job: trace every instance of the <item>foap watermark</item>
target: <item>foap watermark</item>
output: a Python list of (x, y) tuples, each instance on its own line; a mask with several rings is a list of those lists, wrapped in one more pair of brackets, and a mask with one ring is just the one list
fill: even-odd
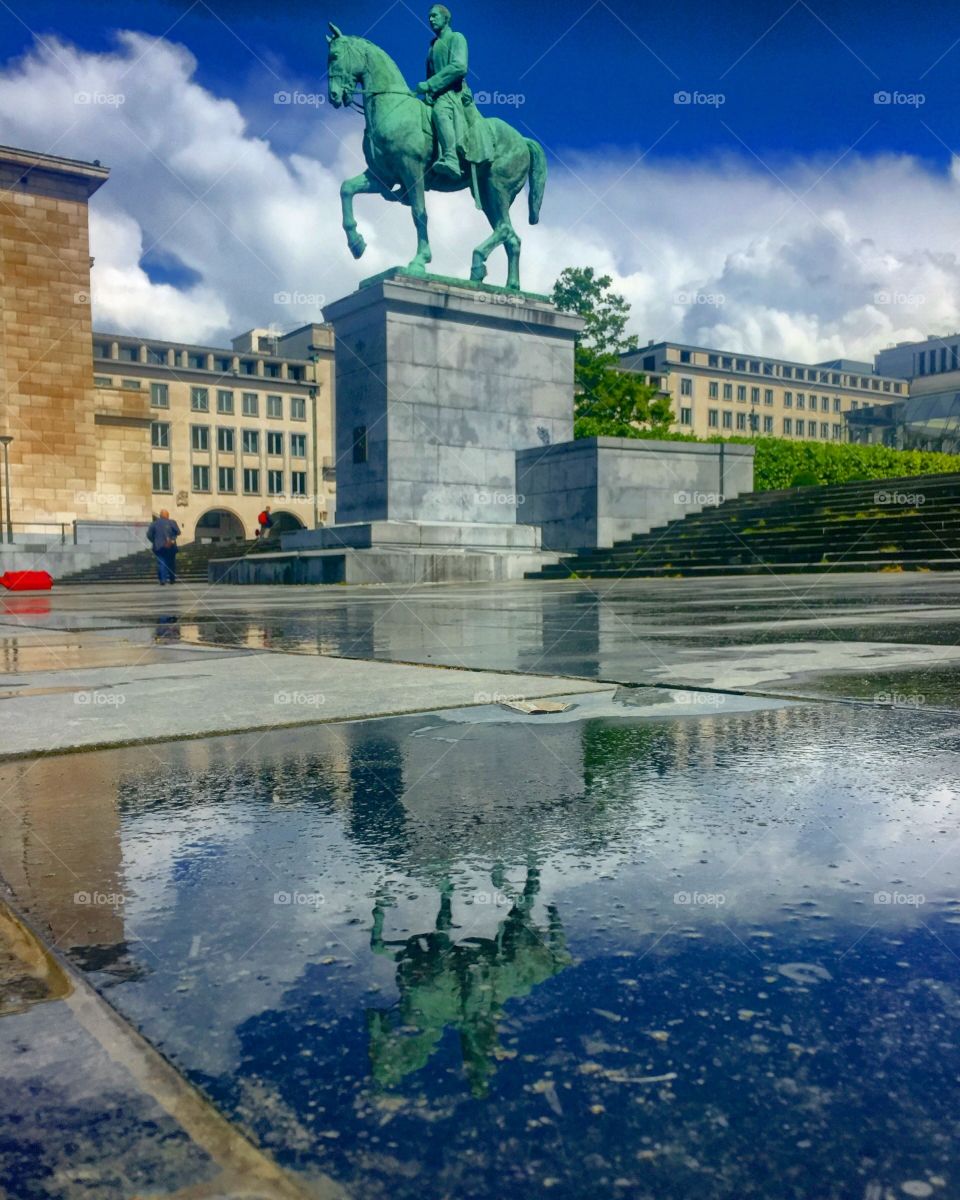
[(873, 103), (880, 106), (909, 107), (919, 108), (926, 103), (926, 97), (924, 93), (903, 92), (896, 90), (882, 90), (874, 93), (873, 98)]
[(118, 493), (78, 491), (74, 493), (76, 503), (84, 505), (94, 505), (100, 507), (123, 507), (126, 503), (126, 498), (124, 494)]
[(82, 691), (74, 694), (74, 705), (96, 707), (119, 707), (125, 703), (126, 697), (121, 693), (109, 691)]
[(86, 306), (90, 304), (91, 300), (91, 296), (88, 291), (78, 290), (73, 295), (73, 302), (76, 304)]
[(309, 293), (298, 291), (282, 291), (273, 294), (273, 303), (279, 305), (293, 305), (302, 307), (319, 308), (326, 304), (326, 295), (321, 293)]
[(327, 702), (324, 693), (312, 691), (279, 691), (274, 693), (273, 699), (274, 705), (297, 707), (308, 707), (319, 708)]
[(717, 506), (723, 503), (725, 498), (723, 493), (678, 491), (674, 493), (673, 498), (675, 504), (684, 505)]
[(681, 90), (674, 93), (673, 102), (676, 105), (710, 107), (718, 108), (724, 105), (726, 101), (725, 93), (710, 93), (698, 91)]
[(498, 90), (489, 91), (485, 90), (480, 90), (474, 93), (474, 100), (477, 105), (511, 107), (518, 108), (524, 106), (526, 99), (525, 94), (517, 92), (506, 92)]
[(681, 704), (717, 708), (721, 707), (726, 700), (723, 694), (712, 692), (690, 691), (674, 691), (672, 695), (675, 702)]
[(326, 97), (323, 93), (305, 92), (298, 89), (292, 90), (281, 90), (274, 93), (273, 100), (275, 105), (298, 107), (311, 107), (318, 108), (326, 104)]
[(279, 891), (274, 893), (273, 900), (274, 905), (281, 906), (306, 907), (320, 908), (325, 902), (325, 898), (322, 892), (302, 892), (294, 890), (290, 891)]
[(682, 891), (674, 894), (673, 901), (675, 905), (713, 907), (722, 907), (726, 902), (726, 895), (722, 893), (695, 892)]
[(725, 294), (717, 292), (703, 292), (696, 290), (692, 291), (680, 291), (675, 294), (674, 301), (677, 305), (692, 306), (707, 306), (722, 307), (725, 303)]
[(874, 305), (897, 306), (912, 308), (916, 308), (926, 304), (927, 298), (925, 293), (898, 291), (882, 290), (875, 293), (873, 299)]
[(919, 507), (925, 503), (925, 494), (921, 493), (890, 491), (883, 490), (874, 493), (874, 505), (902, 505), (910, 507)]
[(476, 494), (476, 499), (479, 504), (486, 505), (520, 506), (525, 503), (525, 495), (504, 491), (483, 491)]
[(81, 91), (74, 94), (74, 104), (81, 105), (111, 107), (118, 108), (124, 104), (126, 99), (125, 94), (95, 91)]
[(878, 905), (905, 906), (922, 906), (925, 902), (924, 894), (914, 893), (892, 892), (883, 890), (874, 893), (873, 902)]
[(890, 692), (879, 692), (874, 695), (874, 702), (878, 705), (899, 708), (919, 709), (926, 705), (926, 699), (923, 694), (913, 693), (901, 693), (894, 691)]
[(525, 302), (524, 298), (516, 293), (502, 292), (488, 292), (480, 290), (473, 298), (475, 303), (497, 306), (522, 306)]
[(123, 893), (101, 892), (95, 891), (81, 891), (74, 893), (73, 900), (74, 904), (80, 906), (102, 906), (115, 908), (123, 906), (126, 902), (126, 897)]
[(473, 701), (477, 704), (487, 704), (518, 703), (524, 699), (523, 694), (511, 694), (496, 692), (489, 693), (483, 691), (479, 691), (474, 694)]

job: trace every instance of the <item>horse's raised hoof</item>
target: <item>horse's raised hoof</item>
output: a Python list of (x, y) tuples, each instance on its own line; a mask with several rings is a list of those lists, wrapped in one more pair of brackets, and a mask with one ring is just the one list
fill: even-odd
[(358, 234), (348, 237), (348, 246), (354, 258), (359, 259), (365, 251), (366, 247), (366, 242), (362, 235)]

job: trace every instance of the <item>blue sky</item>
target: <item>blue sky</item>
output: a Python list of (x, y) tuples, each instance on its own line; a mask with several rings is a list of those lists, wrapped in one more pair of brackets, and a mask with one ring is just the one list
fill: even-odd
[[(670, 339), (812, 361), (842, 356), (867, 359), (892, 342), (960, 329), (960, 8), (934, 0), (920, 8), (903, 0), (861, 2), (682, 0), (670, 6), (594, 0), (512, 4), (467, 0), (452, 5), (455, 26), (469, 37), (473, 89), (514, 99), (480, 106), (544, 143), (551, 165), (541, 223), (531, 230), (520, 199), (512, 211), (523, 244), (521, 278), (527, 290), (547, 292), (564, 266), (591, 265), (610, 274), (632, 306), (631, 328), (643, 339)], [(323, 7), (289, 0), (141, 0), (137, 4), (0, 0), (0, 143), (104, 162), (112, 175), (90, 204), (94, 318), (99, 328), (215, 344), (252, 325), (285, 329), (321, 317), (324, 305), (354, 289), (360, 280), (413, 257), (410, 213), (377, 197), (358, 197), (355, 212), (369, 249), (358, 263), (348, 253), (340, 226), (339, 183), (362, 169), (362, 115), (323, 102), (327, 20), (384, 46), (414, 85), (421, 77), (429, 37), (426, 2), (353, 0)], [(429, 195), (433, 270), (462, 277), (488, 228), (465, 197)], [(276, 95), (317, 93), (313, 104), (284, 107)], [(504, 279), (503, 251), (490, 257), (490, 282)]]
[[(557, 154), (609, 144), (667, 159), (727, 150), (766, 160), (800, 152), (897, 151), (944, 163), (960, 139), (960, 15), (957, 5), (933, 2), (919, 8), (906, 0), (851, 0), (841, 5), (790, 0), (708, 3), (686, 0), (671, 5), (557, 0), (550, 4), (468, 0), (453, 4), (454, 24), (469, 37), (473, 87), (525, 95), (521, 118)], [(0, 7), (0, 42), (7, 58), (30, 47), (34, 35), (58, 35), (93, 51), (109, 47), (116, 27), (133, 28), (182, 42), (199, 57), (198, 79), (222, 96), (253, 99), (278, 80), (320, 81), (324, 70), (326, 19), (334, 19), (346, 32), (366, 34), (390, 51), (413, 84), (417, 81), (429, 36), (424, 22), (428, 4), (361, 0), (323, 5), (287, 0), (138, 0), (137, 4), (6, 0)], [(724, 94), (723, 106), (677, 107), (673, 94), (679, 90)], [(877, 90), (924, 94), (923, 106), (878, 106), (872, 100)]]

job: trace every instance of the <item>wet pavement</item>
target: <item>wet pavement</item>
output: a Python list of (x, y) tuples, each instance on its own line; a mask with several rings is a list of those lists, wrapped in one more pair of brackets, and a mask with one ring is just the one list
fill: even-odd
[[(0, 611), (3, 707), (18, 738), (86, 690), (126, 695), (124, 719), (151, 744), (0, 761), (0, 874), (25, 925), (0, 913), (0, 1045), (8, 1087), (0, 1090), (0, 1191), (15, 1197), (350, 1195), (358, 1200), (606, 1196), (869, 1200), (960, 1195), (960, 825), (958, 821), (960, 580), (868, 577), (823, 583), (644, 581), (600, 589), (571, 584), (486, 588), (220, 590), (159, 595), (153, 588), (56, 592), (44, 612)], [(289, 723), (256, 705), (256, 674), (306, 695), (325, 671), (341, 707)], [(559, 696), (567, 710), (529, 717), (498, 704), (509, 693)], [(151, 740), (150, 714), (179, 693), (185, 728)], [(209, 737), (207, 709), (251, 732)], [(67, 750), (86, 734), (62, 726), (46, 735)]]

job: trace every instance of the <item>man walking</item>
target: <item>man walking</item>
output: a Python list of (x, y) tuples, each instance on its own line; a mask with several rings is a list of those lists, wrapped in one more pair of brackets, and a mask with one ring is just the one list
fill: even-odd
[(271, 513), (271, 509), (268, 504), (261, 512), (258, 516), (258, 535), (261, 541), (265, 541), (269, 536), (274, 523)]
[(156, 558), (158, 579), (161, 585), (176, 583), (176, 557), (177, 549), (176, 538), (182, 533), (176, 522), (171, 519), (168, 510), (162, 509), (158, 517), (153, 520), (147, 529), (146, 536), (151, 545)]

